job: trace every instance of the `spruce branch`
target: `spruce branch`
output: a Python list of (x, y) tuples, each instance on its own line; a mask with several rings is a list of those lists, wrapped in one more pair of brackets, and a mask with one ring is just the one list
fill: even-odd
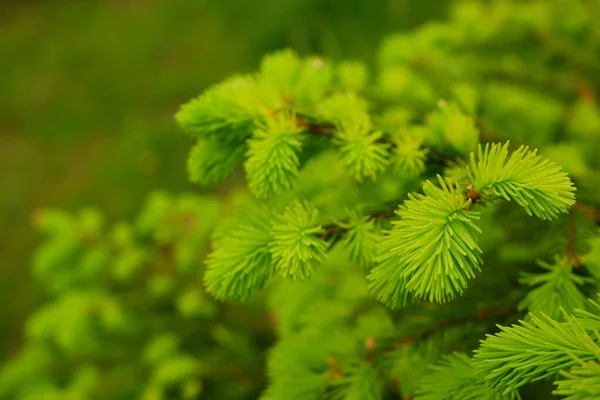
[(175, 117), (177, 121), (184, 131), (201, 139), (211, 139), (225, 142), (240, 143), (250, 136), (255, 126), (255, 121), (261, 121), (267, 113), (267, 110), (275, 108), (280, 101), (277, 93), (268, 87), (261, 85), (258, 80), (250, 76), (236, 76), (212, 87), (199, 97), (183, 105)]
[(431, 371), (422, 379), (420, 388), (417, 393), (415, 400), (441, 400), (450, 399), (473, 400), (487, 399), (490, 400), (511, 400), (519, 398), (517, 391), (511, 391), (507, 393), (502, 393), (486, 385), (481, 378), (475, 374), (475, 367), (472, 359), (463, 353), (454, 353), (443, 357), (439, 363), (431, 367)]
[(515, 325), (508, 327), (499, 326), (501, 332), (494, 335), (488, 335), (474, 355), (477, 367), (477, 373), (483, 377), (488, 385), (501, 389), (507, 392), (518, 388), (531, 381), (537, 381), (551, 376), (560, 371), (568, 369), (577, 364), (577, 360), (588, 361), (600, 358), (600, 348), (598, 344), (598, 331), (600, 324), (598, 317), (584, 311), (575, 311), (575, 315), (565, 315), (566, 322), (558, 322), (543, 314), (539, 315), (531, 315), (531, 322), (520, 321), (520, 325)]
[(253, 136), (248, 142), (247, 160), (244, 164), (249, 182), (248, 185), (251, 191), (259, 198), (267, 198), (291, 189), (297, 177), (300, 163), (298, 154), (302, 146), (301, 136), (293, 116), (279, 114), (268, 120), (267, 124), (254, 132)]
[(596, 398), (600, 398), (600, 361), (589, 361), (585, 362), (581, 360), (577, 360), (578, 363), (568, 371), (561, 371), (561, 375), (565, 378), (555, 382), (557, 389), (552, 393), (561, 396), (568, 396), (566, 400), (584, 400)]
[(489, 322), (493, 324), (500, 320), (521, 315), (521, 312), (514, 308), (503, 308), (480, 309), (476, 314), (466, 315), (453, 319), (441, 321), (439, 324), (428, 328), (417, 334), (403, 337), (397, 340), (385, 349), (389, 351), (394, 351), (399, 347), (408, 345), (425, 340), (444, 330), (458, 326), (464, 325), (473, 322)]
[(360, 125), (351, 125), (337, 131), (333, 142), (340, 147), (341, 155), (341, 162), (345, 169), (351, 172), (355, 179), (360, 182), (365, 178), (370, 178), (375, 181), (377, 175), (385, 170), (389, 163), (389, 158), (388, 145), (381, 143), (382, 136), (381, 132), (369, 130), (368, 126)]
[(316, 225), (318, 220), (318, 212), (311, 204), (296, 201), (287, 207), (284, 213), (273, 222), (271, 231), (274, 239), (270, 244), (270, 249), (277, 272), (285, 278), (302, 281), (310, 279), (316, 265), (325, 258), (327, 243), (317, 235), (322, 231), (321, 227)]
[(477, 193), (486, 198), (501, 197), (507, 200), (513, 200), (524, 208), (529, 215), (535, 215), (542, 219), (555, 219), (559, 213), (566, 213), (569, 207), (575, 203), (574, 188), (573, 184), (566, 173), (556, 164), (538, 155), (536, 150), (531, 151), (525, 146), (520, 147), (509, 156), (508, 148), (509, 142), (503, 145), (496, 144), (488, 145), (483, 148), (479, 145), (477, 158), (471, 153), (471, 162), (468, 168), (469, 178)]
[(572, 270), (573, 266), (573, 262), (568, 258), (564, 260), (557, 259), (555, 264), (549, 264), (538, 260), (538, 265), (546, 271), (545, 273), (536, 273), (524, 274), (520, 281), (522, 283), (535, 288), (530, 291), (525, 298), (519, 305), (519, 310), (528, 309), (530, 313), (536, 314), (543, 313), (556, 320), (560, 320), (562, 315), (566, 312), (570, 313), (577, 309), (585, 309), (588, 303), (587, 298), (582, 291), (582, 286), (586, 283), (591, 282), (592, 284), (593, 280), (574, 274)]
[(565, 254), (568, 260), (570, 260), (575, 268), (580, 268), (581, 264), (581, 260), (579, 256), (575, 253), (575, 241), (576, 227), (575, 214), (573, 213), (569, 215), (569, 221), (567, 231), (566, 245), (566, 249)]
[[(352, 228), (352, 224), (348, 222), (342, 222), (340, 223), (333, 223), (323, 226), (323, 231), (316, 236), (318, 236), (326, 240), (332, 240), (334, 241), (339, 240), (340, 237), (346, 233)], [(377, 222), (394, 217), (396, 215), (397, 203), (395, 202), (393, 206), (388, 208), (383, 209), (363, 216), (368, 221)]]
[(334, 400), (381, 400), (381, 392), (379, 385), (376, 369), (369, 363), (365, 362), (353, 367), (343, 374), (334, 375), (334, 381), (335, 388), (333, 389), (332, 398)]
[(590, 71), (596, 71), (600, 70), (600, 63), (597, 58), (596, 58), (580, 47), (574, 45), (552, 33), (546, 32), (538, 32), (535, 37), (541, 44), (546, 46), (555, 54), (566, 60), (573, 61), (580, 66), (589, 70)]
[(273, 267), (269, 245), (273, 240), (270, 223), (272, 219), (272, 213), (264, 207), (250, 207), (244, 210), (240, 210), (232, 222), (213, 235), (213, 250), (210, 254), (207, 261), (207, 271), (204, 278), (207, 291), (220, 300), (232, 299), (247, 300), (254, 291), (260, 289), (275, 272)]
[(315, 135), (330, 136), (336, 131), (335, 125), (329, 124), (312, 122), (306, 117), (300, 115), (296, 115), (296, 121), (297, 125), (302, 128), (304, 132)]
[(592, 205), (583, 203), (579, 201), (577, 201), (574, 206), (576, 209), (580, 210), (599, 225), (600, 225), (600, 210)]
[(210, 185), (222, 182), (228, 178), (237, 165), (239, 165), (243, 159), (246, 150), (244, 144), (228, 143), (222, 143), (214, 139), (200, 139), (190, 152), (187, 164), (188, 174), (191, 181), (204, 185)]
[(479, 218), (479, 213), (468, 210), (471, 200), (465, 201), (459, 185), (450, 186), (438, 175), (440, 187), (436, 187), (428, 180), (424, 186), (424, 195), (409, 195), (409, 199), (401, 206), (397, 213), (402, 219), (393, 222), (394, 227), (384, 238), (379, 247), (379, 256), (375, 259), (378, 264), (369, 274), (370, 286), (380, 301), (393, 308), (405, 305), (409, 294), (437, 302), (449, 301), (466, 288), (467, 280), (473, 278), (475, 271), (479, 270), (481, 248), (477, 244), (477, 235), (481, 231), (473, 222)]

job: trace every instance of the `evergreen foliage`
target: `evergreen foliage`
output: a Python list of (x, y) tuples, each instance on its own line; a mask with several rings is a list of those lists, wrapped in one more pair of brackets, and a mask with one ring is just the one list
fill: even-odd
[(483, 153), (479, 147), (478, 163), (471, 153), (471, 167), (473, 172), (469, 171), (469, 176), (475, 191), (483, 196), (500, 196), (508, 200), (513, 200), (525, 209), (529, 215), (534, 215), (543, 219), (553, 219), (560, 213), (565, 213), (575, 202), (573, 192), (575, 190), (566, 173), (561, 171), (559, 166), (537, 155), (535, 151), (528, 151), (527, 147), (522, 146), (511, 154), (508, 160), (508, 142), (503, 146), (493, 145), (485, 148)]
[(516, 398), (516, 392), (510, 392), (504, 395), (485, 385), (483, 381), (476, 375), (472, 360), (466, 355), (462, 353), (454, 353), (442, 358), (438, 365), (432, 367), (432, 372), (423, 378), (421, 391), (418, 395), (417, 399), (423, 400), (445, 398), (452, 398), (469, 400), (484, 399), (497, 400), (512, 399)]
[(474, 223), (479, 217), (479, 213), (468, 210), (472, 200), (464, 201), (459, 186), (450, 187), (438, 176), (441, 188), (427, 181), (423, 189), (424, 195), (410, 196), (397, 214), (401, 219), (394, 222), (394, 228), (381, 242), (376, 260), (378, 264), (370, 273), (371, 286), (379, 300), (392, 307), (402, 306), (406, 291), (438, 303), (453, 299), (456, 292), (461, 293), (467, 285), (467, 279), (471, 279), (479, 268), (481, 250), (477, 243), (477, 236), (481, 231)]
[[(260, 386), (262, 364), (259, 349), (248, 344), (268, 335), (263, 328), (238, 330), (242, 312), (250, 317), (262, 317), (261, 311), (248, 307), (244, 310), (227, 309), (211, 300), (201, 285), (199, 265), (208, 247), (208, 241), (222, 207), (217, 199), (190, 195), (173, 196), (158, 192), (151, 195), (136, 220), (107, 226), (102, 215), (92, 208), (72, 215), (61, 211), (48, 210), (36, 215), (35, 223), (47, 238), (34, 257), (34, 274), (47, 291), (47, 301), (30, 318), (25, 329), (26, 342), (19, 356), (3, 366), (0, 376), (0, 399), (165, 399), (169, 398), (192, 399), (201, 395), (210, 398), (237, 398), (255, 395)], [(237, 371), (239, 380), (252, 383), (230, 385), (232, 371)]]
[[(542, 0), (495, 2), (460, 1), (454, 5), (451, 18), (384, 39), (375, 71), (356, 61), (335, 61), (313, 56), (302, 57), (289, 49), (265, 56), (257, 72), (230, 78), (182, 106), (176, 118), (183, 130), (198, 140), (187, 161), (191, 179), (203, 185), (220, 183), (243, 165), (248, 189), (228, 202), (234, 210), (228, 218), (216, 220), (219, 202), (214, 199), (175, 201), (161, 196), (153, 199), (135, 229), (125, 226), (115, 230), (118, 252), (98, 237), (102, 231), (97, 214), (87, 212), (76, 219), (57, 213), (48, 229), (51, 238), (37, 256), (34, 268), (57, 298), (32, 318), (27, 331), (32, 344), (5, 371), (5, 397), (27, 398), (30, 378), (53, 360), (56, 345), (63, 357), (96, 356), (103, 343), (122, 345), (150, 334), (138, 355), (149, 365), (126, 393), (145, 393), (148, 398), (224, 398), (372, 400), (401, 398), (418, 400), (551, 398), (595, 399), (600, 391), (600, 305), (595, 300), (600, 282), (600, 196), (598, 190), (600, 111), (595, 95), (600, 89), (600, 32), (593, 16), (600, 15), (599, 1)], [(136, 321), (153, 308), (130, 311), (121, 291), (149, 265), (158, 273), (147, 284), (149, 294), (131, 296), (145, 306), (149, 295), (169, 301), (189, 323), (152, 329)], [(268, 350), (266, 387), (259, 393), (256, 364), (262, 344), (255, 326), (276, 332), (276, 341)], [(178, 207), (210, 220), (197, 235), (188, 227), (183, 237), (169, 211)], [(66, 393), (93, 387), (92, 371), (79, 370), (59, 389)], [(175, 272), (165, 277), (164, 243), (169, 244)], [(231, 372), (240, 385), (228, 385), (223, 377)], [(207, 242), (206, 269), (198, 268)], [(248, 314), (258, 308), (258, 314), (228, 316), (232, 309)], [(204, 295), (199, 274), (207, 291), (219, 304)], [(544, 385), (548, 380), (557, 386), (553, 393)], [(244, 363), (233, 370), (216, 366)], [(82, 243), (93, 248), (80, 255)], [(67, 313), (64, 325), (57, 319)]]

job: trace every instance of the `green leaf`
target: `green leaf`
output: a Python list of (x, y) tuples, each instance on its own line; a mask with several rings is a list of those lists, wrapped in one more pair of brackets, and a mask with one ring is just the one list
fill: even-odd
[(590, 248), (588, 253), (581, 257), (581, 260), (586, 270), (598, 281), (600, 281), (600, 235), (597, 231), (596, 235), (589, 239), (589, 244)]
[(17, 393), (21, 391), (24, 387), (28, 387), (31, 382), (36, 382), (41, 385), (45, 380), (44, 371), (48, 370), (53, 365), (54, 359), (52, 352), (48, 347), (39, 343), (27, 345), (20, 353), (18, 357), (4, 361), (0, 372), (0, 398), (17, 398)]

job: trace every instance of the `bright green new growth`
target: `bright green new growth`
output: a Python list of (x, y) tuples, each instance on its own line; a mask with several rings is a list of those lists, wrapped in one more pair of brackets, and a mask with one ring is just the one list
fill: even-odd
[[(373, 83), (363, 64), (302, 57), (287, 49), (264, 58), (258, 73), (240, 78), (256, 92), (239, 92), (239, 101), (229, 97), (233, 89), (216, 87), (195, 102), (196, 111), (184, 106), (179, 119), (183, 129), (204, 139), (221, 133), (222, 150), (215, 150), (211, 160), (222, 157), (219, 179), (232, 172), (235, 163), (244, 164), (250, 192), (270, 202), (241, 214), (216, 234), (205, 280), (209, 292), (219, 299), (247, 299), (276, 275), (308, 286), (278, 290), (277, 282), (272, 306), (279, 318), (281, 339), (269, 359), (270, 384), (263, 399), (382, 399), (389, 393), (386, 377), (400, 377), (402, 395), (426, 400), (465, 399), (517, 399), (519, 386), (561, 372), (570, 379), (559, 382), (560, 393), (582, 395), (582, 379), (595, 379), (595, 372), (586, 362), (592, 359), (594, 314), (584, 311), (594, 280), (576, 270), (584, 259), (584, 268), (594, 276), (593, 241), (597, 231), (585, 228), (588, 218), (568, 213), (575, 202), (573, 183), (562, 168), (523, 145), (511, 151), (509, 137), (526, 144), (528, 133), (540, 129), (530, 144), (547, 146), (554, 125), (560, 122), (560, 101), (519, 87), (502, 74), (514, 78), (514, 71), (498, 62), (477, 57), (478, 40), (498, 42), (494, 29), (515, 25), (534, 26), (537, 19), (526, 6), (512, 13), (488, 6), (501, 16), (489, 31), (472, 22), (487, 13), (482, 5), (456, 6), (452, 24), (432, 24), (411, 35), (401, 34), (385, 42)], [(459, 310), (480, 302), (490, 287), (507, 285), (503, 270), (514, 270), (523, 285), (494, 295), (515, 309), (495, 311), (504, 318), (526, 308), (532, 314), (527, 320), (483, 341), (473, 360), (463, 353), (452, 354), (426, 374), (426, 368), (409, 368), (407, 359), (429, 364), (454, 348), (419, 324), (454, 325), (452, 317), (440, 318), (433, 303), (438, 303), (459, 321), (464, 318)], [(501, 200), (513, 201), (540, 220), (559, 220), (549, 230), (547, 251), (528, 255), (531, 247), (515, 251), (494, 248), (493, 244), (538, 224), (524, 222), (517, 232), (503, 232), (500, 221), (517, 219)], [(365, 330), (351, 321), (377, 321), (366, 300), (370, 295), (390, 309), (405, 308), (379, 335), (373, 322), (358, 350), (350, 332)], [(342, 259), (361, 266), (366, 277), (344, 293), (346, 266), (339, 270), (329, 265)], [(478, 308), (479, 322), (457, 323), (456, 332), (486, 333), (493, 318)], [(539, 262), (545, 273), (527, 269), (536, 258), (558, 257), (554, 264)], [(337, 159), (344, 175), (327, 177), (332, 159)], [(225, 98), (234, 103), (230, 113), (218, 111)], [(335, 270), (339, 288), (322, 277)], [(202, 168), (201, 156), (192, 154), (189, 163)], [(482, 268), (484, 249), (492, 260), (490, 268)], [(427, 315), (420, 319), (410, 317), (414, 308)], [(533, 116), (522, 111), (530, 102), (535, 109)], [(524, 14), (524, 21), (512, 21), (510, 16)], [(206, 120), (223, 122), (205, 124), (205, 132), (198, 128)], [(390, 365), (383, 355), (392, 347)], [(490, 77), (501, 80), (482, 85)], [(419, 385), (414, 379), (426, 375)], [(413, 193), (422, 185), (423, 194)]]
[(211, 185), (219, 183), (227, 179), (234, 169), (242, 160), (245, 152), (245, 148), (236, 144), (222, 143), (215, 139), (200, 139), (191, 151), (187, 162), (188, 174), (191, 181), (204, 185)]
[[(211, 398), (234, 398), (256, 393), (258, 386), (232, 387), (230, 377), (221, 376), (223, 369), (236, 368), (240, 374), (250, 376), (260, 363), (256, 352), (240, 343), (251, 339), (251, 332), (236, 332), (236, 324), (231, 324), (232, 312), (221, 308), (204, 290), (199, 269), (222, 204), (217, 199), (190, 195), (173, 196), (158, 192), (151, 195), (135, 220), (109, 224), (98, 210), (87, 209), (76, 214), (50, 210), (36, 213), (35, 224), (48, 237), (37, 253), (34, 274), (46, 291), (47, 301), (33, 313), (27, 322), (22, 352), (17, 357), (4, 363), (0, 372), (0, 398), (32, 400), (97, 399), (122, 399), (126, 398), (159, 399), (175, 398), (189, 400), (204, 396)], [(253, 319), (261, 314), (245, 310)], [(235, 345), (228, 343), (227, 338), (233, 338)]]
[(334, 124), (336, 129), (334, 143), (340, 147), (342, 165), (360, 182), (365, 178), (376, 179), (377, 175), (385, 170), (389, 163), (388, 156), (389, 145), (382, 142), (383, 136), (381, 132), (372, 130), (373, 125), (369, 115), (367, 102), (352, 92), (339, 92), (325, 99), (319, 107), (318, 111), (321, 116)]
[(354, 176), (357, 181), (362, 181), (364, 177), (370, 178), (374, 180), (378, 174), (385, 170), (388, 164), (387, 155), (387, 146), (383, 144), (378, 143), (382, 137), (381, 132), (369, 132), (367, 127), (356, 125), (354, 126), (344, 126), (336, 135), (336, 142), (340, 147), (342, 153), (341, 160), (343, 166)]
[(399, 174), (406, 176), (419, 176), (425, 169), (425, 162), (428, 151), (426, 148), (422, 148), (422, 139), (410, 137), (411, 136), (405, 136), (395, 139), (394, 156), (394, 164)]
[(190, 133), (199, 138), (212, 139), (220, 141), (233, 143), (245, 140), (251, 134), (255, 118), (261, 118), (274, 102), (276, 98), (274, 91), (265, 91), (266, 87), (259, 87), (260, 83), (251, 77), (239, 76), (231, 79), (210, 89), (206, 93), (182, 107), (176, 117), (178, 122)]
[(467, 153), (475, 149), (479, 140), (479, 132), (475, 125), (474, 119), (470, 114), (463, 111), (455, 102), (449, 103), (445, 101), (439, 101), (438, 106), (439, 112), (432, 114), (429, 122), (443, 139), (450, 144), (453, 149), (463, 154)]
[(263, 207), (252, 207), (238, 212), (234, 220), (221, 231), (216, 233), (213, 242), (213, 249), (207, 261), (207, 271), (204, 278), (207, 289), (218, 300), (235, 299), (245, 300), (249, 298), (253, 291), (262, 287), (268, 278), (274, 274), (274, 269), (271, 263), (271, 254), (268, 246), (273, 240), (270, 223), (272, 216), (269, 210)]
[(324, 259), (327, 245), (319, 236), (321, 229), (317, 224), (319, 212), (308, 203), (302, 204), (296, 201), (281, 214), (276, 214), (263, 206), (251, 206), (239, 211), (233, 219), (215, 234), (213, 241), (213, 252), (209, 255), (205, 280), (208, 291), (220, 300), (232, 299), (247, 300), (253, 292), (263, 287), (267, 280), (276, 274), (291, 280), (309, 280), (316, 264)]
[(441, 189), (428, 182), (424, 187), (425, 196), (409, 196), (410, 200), (406, 201), (397, 213), (402, 220), (393, 222), (394, 227), (384, 238), (378, 248), (377, 267), (370, 272), (371, 287), (380, 301), (393, 308), (405, 305), (408, 293), (434, 302), (447, 302), (462, 293), (467, 286), (467, 281), (475, 277), (475, 272), (480, 270), (481, 257), (476, 235), (482, 231), (473, 222), (479, 218), (479, 212), (470, 211), (472, 200), (486, 199), (486, 193), (500, 193), (509, 201), (508, 192), (521, 205), (542, 218), (556, 217), (556, 213), (568, 211), (566, 207), (574, 203), (573, 184), (564, 172), (558, 167), (525, 148), (513, 152), (508, 162), (504, 162), (508, 154), (508, 143), (503, 146), (495, 144), (479, 150), (479, 161), (475, 162), (475, 156), (471, 152), (471, 167), (468, 171), (474, 192), (464, 194), (459, 186), (449, 186), (438, 176)]
[(267, 198), (285, 191), (290, 190), (298, 174), (299, 162), (298, 153), (302, 145), (298, 127), (293, 116), (278, 115), (268, 120), (267, 125), (256, 130), (248, 143), (247, 159), (245, 165), (250, 189), (258, 198)]
[(513, 391), (505, 394), (500, 393), (487, 386), (474, 374), (475, 370), (472, 359), (463, 353), (456, 353), (443, 357), (441, 362), (431, 368), (431, 373), (424, 377), (421, 383), (421, 388), (414, 400), (427, 400), (450, 399), (473, 400), (487, 399), (492, 400), (510, 400), (519, 398), (517, 393)]
[(567, 261), (563, 261), (557, 260), (557, 264), (553, 265), (539, 261), (538, 265), (549, 272), (543, 273), (527, 274), (521, 279), (521, 283), (535, 287), (527, 295), (519, 305), (520, 310), (527, 309), (530, 313), (535, 314), (543, 313), (553, 319), (559, 320), (565, 312), (570, 313), (577, 309), (585, 309), (588, 302), (586, 296), (582, 293), (581, 288), (585, 283), (593, 283), (593, 280), (577, 275), (573, 271), (573, 265)]
[(471, 164), (469, 170), (469, 177), (476, 191), (486, 197), (500, 196), (507, 200), (513, 200), (523, 207), (529, 215), (534, 215), (542, 219), (555, 219), (559, 213), (565, 213), (575, 202), (574, 192), (575, 188), (565, 172), (562, 172), (560, 166), (538, 155), (536, 150), (531, 151), (525, 146), (520, 147), (509, 155), (507, 142), (504, 146), (494, 145), (486, 146), (484, 151), (479, 146), (477, 162), (474, 154), (471, 154)]
[(376, 254), (376, 244), (381, 240), (381, 235), (377, 229), (373, 220), (366, 216), (361, 216), (356, 212), (352, 217), (350, 223), (341, 225), (348, 230), (342, 241), (342, 246), (348, 250), (350, 261), (366, 268), (372, 264)]
[(347, 373), (347, 377), (341, 379), (336, 383), (340, 386), (332, 395), (332, 400), (376, 400), (381, 399), (381, 390), (377, 378), (377, 374), (372, 365), (365, 363), (357, 366)]
[(269, 247), (275, 263), (275, 267), (278, 273), (285, 278), (302, 281), (310, 279), (315, 266), (323, 260), (328, 244), (316, 235), (322, 232), (321, 226), (315, 226), (318, 222), (318, 212), (313, 206), (296, 202), (287, 208), (284, 213), (273, 223), (271, 232), (275, 238)]
[(280, 393), (286, 393), (286, 397), (292, 400), (319, 400), (326, 389), (326, 383), (322, 376), (327, 367), (327, 360), (322, 358), (326, 344), (310, 336), (304, 336), (292, 341), (281, 342), (273, 351), (273, 356), (269, 359), (268, 373), (273, 382), (263, 395), (260, 400), (277, 400), (281, 398)]
[[(34, 271), (52, 298), (27, 322), (27, 347), (0, 374), (0, 400), (92, 399), (355, 400), (549, 399), (553, 394), (575, 400), (595, 399), (600, 396), (600, 306), (591, 301), (600, 286), (600, 161), (599, 63), (593, 58), (600, 46), (599, 0), (455, 1), (447, 18), (386, 38), (372, 71), (359, 62), (325, 59), (284, 50), (265, 56), (256, 72), (228, 79), (182, 107), (176, 118), (183, 129), (197, 140), (187, 160), (190, 179), (202, 185), (218, 184), (240, 169), (245, 172), (247, 191), (236, 186), (237, 178), (219, 188), (219, 199), (153, 196), (135, 224), (119, 224), (106, 236), (99, 212), (45, 214), (44, 230), (49, 236), (34, 258)], [(212, 231), (219, 216), (233, 214)]]
[(554, 394), (562, 396), (567, 396), (566, 399), (571, 400), (583, 400), (596, 398), (600, 398), (600, 364), (595, 361), (584, 362), (580, 361), (578, 365), (572, 368), (569, 372), (561, 371), (561, 375), (566, 378), (557, 382), (558, 387)]
[[(366, 266), (365, 252), (372, 253), (375, 264), (368, 277), (371, 289), (378, 299), (391, 308), (405, 306), (410, 298), (420, 298), (439, 303), (447, 302), (462, 294), (482, 264), (481, 253), (477, 238), (481, 231), (475, 223), (479, 218), (479, 212), (471, 210), (473, 201), (484, 201), (497, 191), (509, 200), (508, 193), (528, 210), (533, 209), (538, 217), (549, 218), (555, 216), (573, 202), (573, 185), (569, 178), (558, 167), (523, 147), (511, 154), (508, 162), (503, 161), (508, 157), (508, 143), (503, 146), (495, 144), (479, 150), (479, 162), (471, 155), (471, 167), (466, 169), (471, 179), (471, 191), (464, 192), (458, 184), (449, 185), (438, 175), (439, 188), (428, 181), (423, 188), (424, 195), (411, 195), (396, 214), (402, 219), (393, 222), (393, 229), (385, 234), (377, 247), (373, 245), (373, 235), (360, 231), (362, 225), (371, 223), (368, 218), (352, 226), (341, 224), (348, 230), (343, 241), (345, 247), (352, 249), (350, 258)], [(295, 203), (278, 219), (267, 211), (259, 212), (247, 219), (241, 218), (238, 226), (221, 241), (217, 240), (210, 258), (206, 281), (210, 292), (220, 299), (247, 299), (254, 290), (261, 288), (274, 271), (284, 277), (294, 280), (307, 280), (323, 258), (328, 244), (318, 236), (322, 234), (317, 210), (309, 203)], [(264, 178), (261, 186), (256, 186), (250, 177), (249, 188), (262, 188), (262, 195), (275, 193), (274, 187), (291, 188), (286, 173), (297, 167), (298, 158), (289, 144), (301, 145), (295, 138), (298, 133), (290, 119), (281, 119), (276, 128), (269, 135), (264, 131), (258, 131), (270, 144), (262, 143), (262, 139), (250, 139), (250, 154), (254, 154), (256, 146), (262, 153), (254, 175)], [(273, 163), (286, 159), (284, 153), (289, 155), (289, 163), (281, 165)], [(273, 172), (259, 175), (259, 165)], [(254, 155), (248, 159), (246, 167), (254, 163)], [(536, 176), (532, 180), (522, 176)]]
[(371, 287), (380, 301), (393, 308), (403, 305), (405, 297), (404, 293), (409, 292), (432, 301), (443, 302), (450, 300), (466, 288), (468, 279), (472, 279), (480, 268), (481, 257), (476, 235), (481, 232), (474, 222), (479, 218), (479, 213), (468, 210), (471, 200), (465, 201), (458, 186), (448, 186), (439, 176), (440, 188), (427, 181), (423, 188), (425, 195), (411, 196), (397, 212), (402, 220), (393, 222), (394, 228), (383, 238), (378, 250), (380, 255), (374, 260), (379, 264), (370, 272)]
[[(600, 327), (600, 314), (592, 314), (577, 310), (574, 315), (565, 315), (566, 322), (558, 322), (543, 314), (539, 316), (531, 315), (531, 322), (520, 321), (520, 325), (514, 325), (510, 328), (501, 327), (501, 332), (493, 336), (489, 335), (476, 352), (475, 357), (477, 371), (489, 386), (501, 389), (506, 393), (522, 386), (529, 382), (549, 377), (562, 370), (566, 370), (577, 364), (578, 360), (585, 361), (600, 359), (600, 338), (598, 334)], [(600, 311), (600, 307), (594, 303), (596, 313)]]

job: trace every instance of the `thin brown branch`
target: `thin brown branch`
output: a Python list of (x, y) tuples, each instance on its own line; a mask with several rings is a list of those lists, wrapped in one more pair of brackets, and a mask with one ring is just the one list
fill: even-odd
[[(311, 122), (308, 118), (301, 116), (296, 116), (296, 121), (297, 125), (303, 128), (306, 133), (319, 136), (331, 136), (336, 132), (336, 128), (333, 124), (328, 124)], [(456, 161), (454, 158), (448, 156), (438, 149), (434, 148), (428, 148), (427, 157), (427, 163), (431, 165), (436, 165), (444, 167), (447, 166)], [(397, 147), (397, 143), (389, 138), (381, 136), (376, 142), (386, 145), (389, 148), (393, 148)]]
[[(334, 223), (323, 226), (323, 232), (316, 236), (326, 240), (332, 239), (336, 241), (344, 234), (348, 232), (351, 229), (343, 224), (337, 224)], [(374, 213), (368, 217), (368, 220), (371, 221), (377, 222), (381, 220), (392, 218), (395, 214), (395, 211), (398, 205), (394, 205), (392, 208), (388, 208)]]
[(306, 117), (296, 116), (296, 121), (297, 125), (301, 127), (308, 133), (316, 135), (329, 136), (333, 134), (336, 129), (334, 125), (317, 123), (311, 122)]

